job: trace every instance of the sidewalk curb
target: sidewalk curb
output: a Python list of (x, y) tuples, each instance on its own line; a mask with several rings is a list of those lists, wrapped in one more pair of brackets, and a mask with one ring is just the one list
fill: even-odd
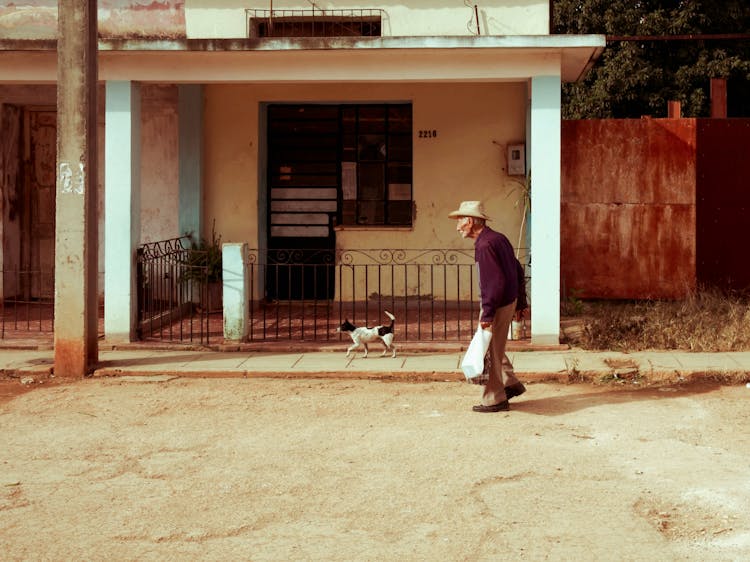
[[(98, 346), (98, 352), (117, 351), (191, 351), (214, 352), (248, 352), (257, 351), (281, 353), (302, 353), (325, 352), (335, 353), (345, 351), (350, 343), (345, 340), (338, 342), (295, 341), (291, 340), (246, 342), (222, 341), (208, 345), (161, 342), (109, 342), (101, 339)], [(466, 350), (469, 344), (470, 338), (462, 341), (414, 341), (396, 342), (397, 350), (401, 352), (418, 353), (439, 353), (462, 352)], [(558, 352), (571, 350), (568, 344), (532, 344), (530, 340), (507, 340), (506, 352)], [(17, 351), (54, 351), (54, 344), (49, 342), (39, 342), (32, 340), (0, 340), (0, 350)]]
[(150, 377), (157, 376), (175, 376), (181, 378), (229, 378), (260, 379), (264, 378), (275, 379), (295, 379), (368, 380), (422, 382), (464, 382), (465, 378), (461, 372), (439, 372), (401, 371), (397, 373), (391, 373), (361, 370), (345, 371), (292, 371), (268, 370), (258, 371), (236, 370), (206, 370), (202, 371), (170, 370), (162, 370), (142, 371), (113, 368), (95, 370), (91, 376), (95, 378), (114, 378), (126, 376)]
[[(250, 379), (319, 379), (342, 380), (374, 380), (386, 382), (457, 382), (469, 384), (461, 371), (415, 371), (383, 372), (359, 370), (349, 371), (271, 371), (267, 370), (259, 371), (222, 370), (209, 371), (161, 370), (142, 371), (113, 368), (95, 370), (90, 377), (97, 378), (143, 377), (141, 378), (168, 376), (180, 378), (203, 379), (237, 378)], [(592, 377), (590, 381), (584, 380), (571, 380), (569, 373), (517, 372), (516, 376), (525, 383), (557, 382), (567, 384), (578, 382), (582, 383), (593, 382), (596, 377)]]
[[(202, 378), (285, 379), (378, 380), (386, 382), (467, 382), (460, 370), (448, 371), (419, 371), (411, 370), (394, 372), (359, 370), (344, 371), (242, 370), (203, 370), (199, 371), (170, 369), (158, 370), (141, 370), (114, 368), (96, 369), (91, 376), (97, 378), (132, 376), (142, 377), (167, 376), (182, 378)], [(524, 383), (542, 383), (619, 385), (636, 387), (703, 382), (715, 382), (723, 384), (742, 384), (750, 382), (750, 372), (742, 370), (653, 370), (646, 374), (640, 372), (618, 373), (612, 370), (590, 370), (583, 372), (516, 371), (516, 376)]]
[[(98, 363), (89, 376), (94, 378), (131, 376), (148, 377), (159, 375), (187, 378), (353, 379), (391, 381), (465, 381), (459, 366), (460, 351), (454, 346), (446, 347), (430, 356), (413, 350), (404, 353), (400, 367), (359, 358), (344, 362), (341, 348), (322, 351), (317, 346), (314, 352), (303, 352), (297, 347), (285, 343), (272, 349), (257, 346), (249, 350), (230, 350), (266, 358), (278, 355), (279, 361), (232, 360), (232, 354), (205, 350), (187, 350), (183, 347), (171, 349), (190, 353), (174, 362), (175, 353), (161, 355), (158, 349), (128, 346), (123, 349), (103, 350)], [(640, 352), (632, 354), (617, 352), (590, 352), (579, 350), (566, 350), (562, 352), (542, 353), (515, 351), (513, 360), (516, 367), (516, 376), (525, 382), (553, 382), (565, 384), (581, 383), (636, 387), (643, 386), (690, 383), (699, 381), (714, 382), (721, 384), (744, 384), (750, 381), (750, 353), (704, 354), (686, 354), (670, 352)], [(0, 380), (26, 379), (25, 384), (54, 379), (54, 359), (47, 353), (20, 352), (7, 355), (5, 366), (0, 366)], [(303, 363), (295, 356), (316, 355)], [(201, 358), (193, 364), (191, 355)], [(295, 355), (291, 360), (283, 355)]]
[(25, 366), (6, 368), (0, 368), (0, 379), (5, 378), (19, 378), (23, 376), (30, 376), (48, 378), (53, 376), (53, 369), (52, 365), (35, 365), (33, 366)]

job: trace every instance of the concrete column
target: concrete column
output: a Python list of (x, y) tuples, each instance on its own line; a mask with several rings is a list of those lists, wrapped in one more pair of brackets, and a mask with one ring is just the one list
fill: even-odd
[(244, 341), (249, 333), (248, 305), (249, 301), (249, 280), (246, 274), (245, 264), (247, 253), (247, 243), (226, 243), (222, 245), (223, 296), (224, 339), (234, 341)]
[(104, 326), (105, 336), (108, 342), (133, 342), (137, 336), (136, 326), (137, 320), (136, 249), (140, 241), (140, 168), (140, 125), (141, 121), (140, 100), (140, 85), (127, 81), (108, 81), (106, 85), (105, 158), (105, 281), (105, 305)]
[(97, 100), (96, 89), (98, 73), (97, 60), (97, 2), (88, 0), (58, 0), (57, 105), (57, 166), (56, 195), (54, 368), (56, 377), (83, 377), (93, 369), (98, 361), (97, 228)]
[(531, 313), (532, 343), (541, 345), (558, 344), (560, 329), (560, 263), (561, 149), (561, 76), (538, 76), (531, 79), (531, 129), (530, 133), (531, 149), (531, 207), (533, 216), (531, 222), (531, 249), (532, 270), (530, 299)]
[(202, 189), (203, 89), (202, 85), (186, 84), (178, 86), (178, 107), (179, 133), (178, 146), (179, 192), (179, 216), (178, 220), (179, 234), (193, 233), (196, 241), (200, 239), (202, 232)]

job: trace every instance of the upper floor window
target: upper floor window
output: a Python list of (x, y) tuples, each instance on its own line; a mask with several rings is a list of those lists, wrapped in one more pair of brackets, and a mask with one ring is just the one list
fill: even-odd
[(280, 37), (340, 37), (361, 36), (366, 37), (381, 36), (382, 10), (372, 9), (322, 10), (315, 9), (299, 10), (272, 10), (250, 9), (247, 11), (248, 25), (248, 37), (253, 38)]

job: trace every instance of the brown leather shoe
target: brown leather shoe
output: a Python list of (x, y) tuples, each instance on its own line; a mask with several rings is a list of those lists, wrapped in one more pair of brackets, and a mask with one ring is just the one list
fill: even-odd
[(525, 386), (521, 382), (505, 387), (506, 398), (509, 399), (522, 395), (526, 390)]
[(507, 400), (497, 404), (488, 406), (482, 405), (476, 405), (472, 407), (473, 411), (477, 412), (488, 413), (492, 412), (509, 411), (509, 404)]

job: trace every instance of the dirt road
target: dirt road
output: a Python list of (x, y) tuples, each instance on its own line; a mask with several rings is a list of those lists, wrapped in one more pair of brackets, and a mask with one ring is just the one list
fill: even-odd
[(748, 436), (750, 388), (712, 385), (631, 390), (587, 385), (533, 384), (508, 413), (478, 414), (471, 411), (480, 389), (464, 383), (413, 383), (366, 381), (253, 379), (176, 379), (153, 382), (112, 378), (42, 386), (19, 395), (0, 394), (0, 550), (3, 560), (420, 560), (741, 560), (750, 553), (750, 440)]

